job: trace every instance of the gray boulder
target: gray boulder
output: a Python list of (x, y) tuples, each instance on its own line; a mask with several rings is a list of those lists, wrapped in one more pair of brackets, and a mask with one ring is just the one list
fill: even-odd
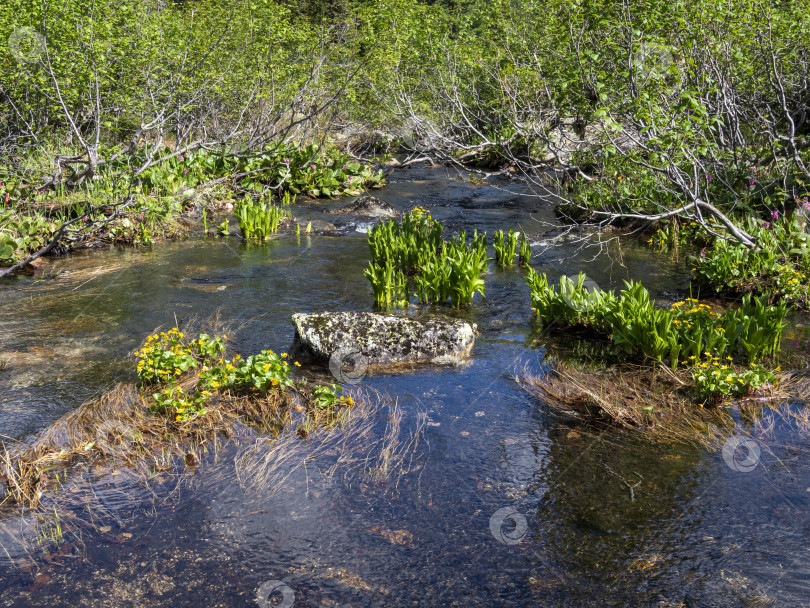
[(297, 313), (292, 318), (296, 331), (294, 352), (308, 354), (323, 361), (330, 360), (330, 370), (337, 359), (351, 357), (362, 359), (362, 366), (372, 370), (382, 371), (423, 363), (442, 365), (458, 365), (470, 356), (478, 332), (476, 324), (437, 315), (413, 317), (364, 312), (325, 312), (308, 314)]
[(339, 209), (330, 211), (333, 214), (351, 214), (375, 218), (389, 218), (400, 217), (401, 213), (389, 204), (381, 199), (368, 195), (363, 195), (353, 202)]

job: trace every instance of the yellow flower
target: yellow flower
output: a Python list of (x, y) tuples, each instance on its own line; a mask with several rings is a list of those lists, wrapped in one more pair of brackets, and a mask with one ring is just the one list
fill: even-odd
[(275, 378), (274, 377), (271, 381), (272, 386), (276, 386), (279, 384), (279, 380)]
[(263, 369), (266, 373), (271, 367), (271, 365), (270, 364), (265, 364), (263, 367)]
[(286, 358), (287, 357), (287, 353), (280, 353), (280, 357), (282, 358)]
[(720, 374), (720, 372), (716, 370), (711, 374), (714, 376), (719, 376)]
[(347, 400), (347, 403), (350, 405), (354, 405), (353, 397), (352, 399), (350, 396)]
[(733, 376), (732, 375), (729, 375), (726, 377), (726, 381), (731, 382), (733, 380)]
[(301, 367), (301, 364), (300, 363), (296, 361), (295, 363), (294, 361), (294, 365), (297, 367)]

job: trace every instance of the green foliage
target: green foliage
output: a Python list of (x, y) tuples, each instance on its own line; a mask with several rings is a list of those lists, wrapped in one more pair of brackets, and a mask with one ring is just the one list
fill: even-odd
[(386, 259), (381, 265), (370, 262), (368, 267), (364, 272), (364, 276), (370, 281), (377, 306), (386, 309), (393, 307), (408, 306), (408, 291), (409, 283), (402, 270), (397, 268), (392, 260)]
[(312, 387), (311, 391), (312, 397), (312, 402), (317, 408), (326, 409), (344, 405), (353, 406), (354, 404), (353, 398), (339, 395), (343, 390), (341, 386), (337, 385), (317, 385)]
[(282, 389), (290, 387), (293, 383), (290, 377), (292, 369), (285, 353), (278, 354), (272, 351), (264, 350), (243, 360), (239, 354), (228, 360), (222, 358), (209, 360), (203, 367), (199, 375), (200, 383), (210, 390), (217, 390), (222, 391), (230, 389), (237, 391), (259, 390), (264, 392), (276, 388)]
[(40, 212), (34, 211), (27, 214), (18, 213), (10, 209), (0, 210), (0, 265), (13, 263), (38, 250), (48, 242), (59, 225)]
[(810, 270), (810, 237), (795, 217), (788, 220), (773, 219), (770, 223), (749, 218), (745, 225), (747, 231), (756, 238), (757, 247), (753, 249), (721, 239), (716, 239), (705, 255), (693, 258), (693, 279), (699, 284), (719, 292), (732, 293), (754, 293), (767, 295), (771, 299), (779, 299), (806, 306), (808, 302), (808, 283), (807, 274)]
[(280, 222), (287, 217), (291, 217), (289, 213), (285, 211), (280, 207), (266, 202), (255, 204), (249, 199), (245, 199), (237, 206), (236, 215), (245, 239), (267, 240), (273, 234), (277, 232)]
[[(188, 194), (203, 184), (225, 176), (240, 175), (239, 186), (243, 189), (259, 193), (268, 188), (281, 191), (279, 202), (283, 205), (294, 203), (296, 194), (303, 193), (315, 197), (331, 197), (360, 194), (365, 189), (382, 187), (385, 182), (381, 170), (375, 171), (370, 167), (357, 162), (331, 145), (318, 146), (313, 144), (308, 146), (285, 145), (251, 155), (217, 154), (202, 150), (189, 154), (175, 154), (166, 147), (157, 156), (161, 161), (146, 171), (140, 179), (144, 193), (177, 194)], [(129, 162), (144, 161), (145, 157), (134, 156)]]
[(210, 391), (204, 391), (189, 393), (177, 386), (171, 386), (153, 395), (153, 402), (150, 407), (153, 413), (172, 416), (177, 421), (187, 421), (206, 413), (205, 404), (212, 395)]
[(201, 336), (199, 340), (191, 344), (184, 343), (184, 334), (176, 328), (172, 328), (169, 332), (163, 332), (149, 336), (143, 347), (134, 353), (138, 359), (137, 370), (140, 381), (144, 383), (164, 383), (171, 384), (175, 383), (177, 378), (190, 369), (196, 368), (199, 360), (209, 357), (205, 353), (212, 349), (223, 348), (221, 341), (214, 340), (209, 344), (210, 338)]
[[(354, 406), (354, 399), (338, 395), (343, 389), (338, 385), (309, 385), (305, 382), (294, 383), (292, 376), (293, 366), (300, 367), (298, 361), (291, 364), (287, 354), (266, 350), (244, 358), (238, 354), (229, 359), (224, 357), (226, 336), (214, 337), (204, 334), (190, 341), (175, 327), (168, 331), (148, 336), (143, 347), (134, 352), (138, 359), (137, 370), (140, 381), (147, 386), (162, 389), (152, 394), (150, 407), (154, 413), (166, 416), (179, 423), (205, 415), (207, 406), (215, 394), (243, 395), (275, 391), (276, 396), (286, 392), (317, 410), (314, 417), (320, 422), (338, 422), (340, 409)], [(197, 370), (197, 381), (193, 389), (183, 388), (177, 381), (188, 370)]]
[(565, 327), (585, 327), (608, 337), (628, 355), (645, 357), (660, 362), (668, 361), (673, 370), (681, 361), (698, 359), (705, 352), (717, 357), (734, 356), (754, 362), (779, 352), (787, 307), (784, 301), (775, 306), (768, 306), (766, 298), (743, 297), (740, 307), (719, 313), (693, 299), (677, 302), (668, 309), (656, 308), (646, 289), (640, 283), (626, 282), (625, 287), (618, 295), (605, 291), (588, 292), (584, 287), (584, 275), (575, 283), (566, 277), (561, 277), (558, 290), (549, 285), (546, 277), (530, 269), (526, 279), (531, 291), (532, 309), (544, 325), (555, 323)]
[(532, 255), (531, 246), (524, 231), (521, 235), (519, 254), (519, 264), (522, 266), (528, 266), (530, 262)]
[(496, 253), (496, 263), (501, 266), (511, 266), (517, 253), (519, 232), (514, 232), (511, 228), (506, 236), (501, 229), (494, 233), (493, 245)]
[(713, 239), (702, 228), (698, 223), (693, 221), (687, 222), (681, 221), (677, 218), (670, 220), (664, 220), (648, 240), (648, 244), (653, 246), (663, 251), (672, 250), (676, 250), (680, 247), (690, 245), (709, 245)]
[(370, 281), (377, 305), (383, 308), (408, 305), (408, 287), (412, 285), (422, 304), (443, 303), (449, 299), (456, 308), (470, 303), (475, 293), (484, 293), (484, 282), (481, 276), (486, 270), (487, 263), (486, 246), (486, 235), (475, 232), (468, 243), (465, 232), (448, 241), (442, 239), (443, 225), (431, 218), (428, 210), (418, 207), (404, 214), (400, 224), (392, 220), (377, 225), (369, 233), (368, 241), (372, 259), (365, 273), (366, 278)]
[(704, 361), (697, 360), (692, 369), (692, 377), (695, 383), (695, 390), (699, 398), (705, 401), (715, 402), (724, 397), (745, 395), (767, 383), (774, 381), (774, 374), (760, 364), (753, 364), (748, 368), (736, 370), (731, 366), (731, 356), (725, 364), (716, 357), (706, 356)]
[(217, 236), (229, 236), (229, 220), (227, 217), (217, 228)]

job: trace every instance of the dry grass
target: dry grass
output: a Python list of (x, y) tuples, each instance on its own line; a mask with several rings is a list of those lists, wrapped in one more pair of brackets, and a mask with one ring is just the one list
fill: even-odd
[[(38, 506), (43, 492), (54, 484), (53, 473), (81, 464), (96, 466), (123, 464), (140, 468), (147, 464), (155, 471), (170, 467), (175, 458), (195, 460), (194, 452), (217, 437), (229, 437), (236, 422), (247, 423), (264, 431), (283, 428), (286, 422), (291, 421), (293, 408), (301, 408), (300, 401), (294, 393), (274, 391), (259, 395), (215, 395), (209, 403), (205, 415), (183, 422), (176, 422), (152, 413), (147, 402), (133, 384), (120, 385), (97, 399), (84, 404), (49, 427), (30, 445), (0, 445), (0, 481), (4, 482), (7, 490), (3, 502), (11, 502), (30, 508)], [(198, 378), (191, 374), (178, 383), (184, 390), (192, 390)]]
[[(83, 529), (122, 543), (108, 533), (112, 522), (123, 528), (117, 508), (108, 509), (109, 500), (152, 512), (176, 494), (182, 483), (193, 478), (196, 465), (205, 454), (217, 454), (229, 439), (238, 437), (237, 476), (247, 490), (263, 491), (278, 489), (295, 471), (316, 465), (323, 476), (360, 471), (365, 477), (395, 489), (401, 476), (409, 472), (425, 419), (417, 416), (416, 428), (408, 434), (403, 430), (401, 409), (387, 396), (353, 387), (343, 394), (354, 399), (328, 407), (320, 407), (306, 388), (243, 393), (217, 392), (207, 401), (205, 414), (186, 421), (176, 421), (150, 410), (152, 387), (139, 388), (133, 384), (122, 384), (64, 416), (30, 442), (0, 443), (0, 506), (5, 513), (0, 523), (0, 557), (4, 554), (13, 565), (37, 563), (46, 548), (60, 545), (67, 536), (81, 546)], [(239, 328), (225, 328), (217, 317), (206, 322), (186, 321), (185, 332), (221, 335)], [(199, 380), (195, 372), (180, 377), (177, 386), (192, 394)], [(92, 472), (92, 481), (86, 481), (88, 472)]]
[(525, 370), (518, 379), (529, 392), (541, 399), (550, 407), (590, 422), (636, 428), (647, 428), (660, 424), (669, 417), (692, 405), (684, 391), (688, 380), (683, 372), (677, 373), (662, 367), (655, 368), (636, 366), (613, 367), (601, 370), (581, 369), (559, 361), (547, 375), (534, 375)]
[(657, 367), (624, 365), (602, 369), (581, 369), (565, 363), (555, 362), (551, 371), (543, 375), (533, 374), (526, 368), (516, 378), (528, 391), (554, 410), (574, 417), (592, 425), (640, 430), (657, 440), (697, 443), (713, 447), (716, 442), (707, 437), (707, 429), (733, 429), (734, 422), (728, 411), (738, 409), (743, 417), (749, 409), (759, 410), (764, 406), (775, 406), (787, 400), (801, 399), (810, 394), (810, 378), (784, 374), (778, 380), (779, 389), (772, 388), (758, 396), (723, 403), (721, 407), (704, 407), (696, 403), (691, 393), (691, 376), (688, 370), (674, 370), (661, 366)]
[[(362, 477), (395, 490), (401, 476), (409, 472), (425, 419), (417, 417), (417, 428), (408, 434), (403, 431), (401, 410), (386, 396), (355, 388), (346, 391), (355, 405), (332, 410), (314, 407), (293, 390), (239, 395), (215, 394), (202, 417), (177, 423), (150, 411), (148, 403), (134, 385), (120, 385), (99, 398), (84, 404), (52, 425), (31, 444), (0, 445), (0, 479), (5, 483), (5, 515), (0, 522), (0, 550), (15, 567), (32, 567), (69, 539), (72, 545), (83, 545), (83, 531), (91, 531), (113, 542), (125, 542), (109, 530), (125, 528), (118, 512), (106, 506), (110, 501), (157, 513), (159, 506), (172, 498), (185, 482), (194, 478), (194, 467), (205, 453), (218, 454), (231, 437), (239, 437), (235, 466), (238, 480), (247, 492), (271, 492), (280, 488), (295, 471), (317, 469), (321, 478), (360, 473)], [(196, 381), (195, 375), (182, 378), (180, 385), (190, 390)], [(86, 481), (86, 472), (93, 472), (93, 481)]]
[(299, 470), (317, 462), (319, 476), (330, 479), (339, 473), (345, 474), (360, 473), (378, 483), (386, 483), (395, 490), (400, 478), (411, 470), (414, 457), (425, 422), (424, 417), (417, 417), (417, 426), (406, 437), (402, 427), (403, 414), (398, 405), (386, 396), (368, 391), (361, 391), (355, 388), (345, 393), (356, 401), (354, 407), (333, 423), (313, 430), (310, 421), (306, 426), (311, 429), (305, 441), (301, 441), (297, 432), (274, 437), (261, 436), (242, 449), (236, 459), (237, 476), (241, 485), (249, 491), (265, 493), (277, 491), (290, 476)]

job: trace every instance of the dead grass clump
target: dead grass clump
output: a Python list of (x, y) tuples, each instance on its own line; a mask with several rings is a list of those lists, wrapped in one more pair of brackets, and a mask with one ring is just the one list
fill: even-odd
[(803, 407), (785, 407), (786, 403), (804, 401), (810, 393), (810, 375), (801, 373), (783, 374), (777, 377), (775, 385), (764, 385), (754, 394), (738, 400), (728, 400), (706, 407), (695, 400), (692, 390), (691, 373), (687, 370), (672, 370), (662, 366), (656, 367), (623, 365), (602, 369), (584, 369), (556, 361), (548, 374), (539, 375), (526, 369), (517, 379), (528, 391), (553, 409), (592, 424), (641, 430), (657, 440), (686, 442), (716, 448), (711, 429), (717, 430), (717, 437), (727, 437), (737, 425), (730, 412), (738, 412), (739, 419), (755, 421), (763, 418), (763, 411), (782, 413), (780, 417), (810, 434), (810, 413)]
[[(147, 463), (154, 469), (168, 467), (175, 456), (183, 459), (216, 437), (229, 437), (236, 423), (248, 424), (262, 432), (273, 431), (277, 433), (293, 421), (293, 413), (309, 409), (294, 392), (276, 390), (260, 394), (215, 394), (206, 406), (206, 414), (186, 421), (175, 421), (152, 412), (149, 403), (133, 384), (123, 384), (116, 387), (99, 398), (88, 402), (63, 417), (46, 430), (31, 444), (0, 445), (0, 480), (6, 485), (2, 503), (11, 502), (27, 507), (37, 507), (44, 491), (58, 479), (59, 472), (78, 464), (95, 465), (125, 464), (138, 468)], [(181, 379), (178, 385), (187, 390), (192, 390), (198, 377), (191, 375)], [(310, 424), (329, 422), (326, 412), (320, 416), (310, 416)]]
[(264, 494), (278, 490), (291, 475), (317, 461), (319, 476), (329, 479), (338, 474), (361, 473), (376, 483), (385, 483), (395, 490), (400, 479), (412, 470), (417, 446), (425, 424), (425, 418), (417, 416), (417, 426), (408, 433), (403, 430), (403, 413), (396, 403), (379, 393), (353, 388), (346, 393), (353, 398), (355, 405), (349, 410), (344, 410), (339, 418), (332, 418), (329, 424), (318, 424), (308, 419), (297, 428), (309, 428), (306, 439), (302, 441), (299, 433), (289, 433), (276, 437), (260, 436), (242, 449), (236, 459), (237, 476), (241, 485), (250, 491)]
[(518, 380), (532, 393), (553, 408), (587, 421), (636, 428), (648, 428), (659, 424), (672, 416), (694, 406), (686, 390), (688, 378), (683, 373), (660, 367), (625, 366), (596, 370), (581, 369), (559, 361), (550, 372), (544, 375), (531, 374), (527, 369)]

